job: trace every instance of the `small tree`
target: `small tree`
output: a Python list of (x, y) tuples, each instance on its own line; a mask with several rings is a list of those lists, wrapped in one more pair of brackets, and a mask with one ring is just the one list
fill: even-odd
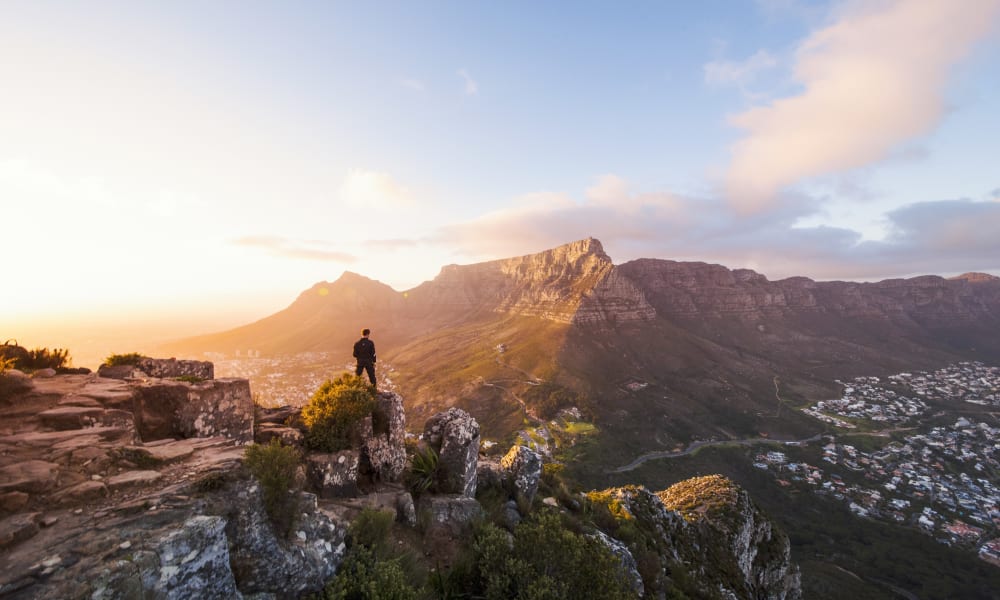
[(296, 472), (302, 456), (295, 447), (283, 445), (279, 438), (272, 438), (268, 446), (255, 444), (248, 446), (245, 452), (246, 465), (254, 476), (261, 482), (265, 509), (279, 536), (283, 537), (288, 535), (294, 525), (297, 506), (297, 494), (290, 493), (290, 489), (294, 487)]
[(308, 429), (304, 440), (307, 447), (320, 451), (333, 452), (350, 447), (350, 436), (352, 428), (360, 421), (371, 414), (375, 407), (375, 397), (374, 388), (361, 378), (346, 373), (332, 381), (325, 381), (302, 410), (302, 418)]

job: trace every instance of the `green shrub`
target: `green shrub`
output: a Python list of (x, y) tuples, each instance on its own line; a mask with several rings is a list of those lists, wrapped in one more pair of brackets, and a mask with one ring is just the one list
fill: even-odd
[(300, 452), (295, 447), (283, 445), (279, 438), (273, 438), (267, 446), (255, 444), (248, 446), (245, 452), (245, 462), (250, 471), (261, 483), (265, 508), (279, 536), (287, 536), (294, 525), (298, 500), (298, 493), (290, 493), (290, 489), (295, 486), (296, 472), (301, 460)]
[(406, 478), (407, 484), (412, 494), (416, 496), (429, 491), (433, 491), (439, 472), (439, 457), (436, 451), (430, 446), (416, 447), (411, 457), (411, 468)]
[(561, 409), (575, 406), (585, 413), (591, 413), (590, 404), (586, 397), (572, 390), (551, 382), (544, 382), (538, 385), (529, 387), (522, 395), (525, 402), (541, 419), (553, 419)]
[(380, 561), (372, 550), (362, 547), (357, 547), (349, 551), (339, 568), (336, 576), (324, 589), (325, 598), (329, 600), (417, 600), (417, 590), (407, 582), (404, 572), (398, 561), (394, 559)]
[(471, 591), (474, 596), (481, 596), (489, 600), (512, 599), (572, 598), (586, 600), (631, 598), (635, 596), (625, 578), (620, 563), (610, 550), (598, 541), (573, 531), (564, 524), (558, 514), (551, 511), (542, 511), (535, 514), (515, 528), (513, 539), (506, 532), (491, 524), (484, 525), (477, 533), (473, 545), (473, 556), (477, 565)]
[(60, 349), (36, 348), (30, 351), (20, 346), (13, 340), (9, 340), (0, 347), (0, 366), (0, 372), (12, 368), (27, 372), (50, 368), (57, 369), (65, 366), (70, 360), (68, 349)]
[(193, 375), (183, 375), (172, 378), (175, 380), (190, 383), (200, 383), (206, 381), (205, 378)]
[(112, 354), (106, 358), (103, 364), (105, 366), (111, 367), (125, 365), (130, 365), (134, 366), (138, 365), (140, 361), (146, 357), (140, 353), (132, 352), (133, 353), (119, 354)]
[(325, 382), (312, 397), (307, 405), (303, 407), (302, 418), (308, 429), (304, 440), (307, 447), (324, 452), (333, 452), (349, 448), (351, 431), (358, 422), (371, 414), (375, 407), (375, 396), (374, 389), (365, 379), (348, 374), (343, 374), (335, 380)]
[(394, 511), (364, 508), (352, 522), (348, 530), (348, 535), (352, 546), (361, 546), (381, 554), (386, 548), (393, 523), (395, 519)]

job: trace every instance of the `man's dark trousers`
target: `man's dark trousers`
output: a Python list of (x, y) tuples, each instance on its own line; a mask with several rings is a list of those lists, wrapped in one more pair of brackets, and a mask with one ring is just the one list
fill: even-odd
[(374, 365), (369, 363), (365, 364), (358, 363), (356, 369), (356, 375), (359, 376), (361, 375), (362, 371), (366, 371), (369, 379), (372, 385), (376, 385), (376, 381)]

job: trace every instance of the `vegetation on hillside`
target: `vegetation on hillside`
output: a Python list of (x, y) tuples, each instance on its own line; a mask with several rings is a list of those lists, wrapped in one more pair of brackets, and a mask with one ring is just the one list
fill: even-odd
[(554, 418), (561, 410), (575, 406), (588, 415), (592, 412), (588, 401), (586, 397), (570, 389), (552, 382), (543, 382), (537, 385), (530, 386), (522, 393), (522, 397), (529, 408), (539, 417), (546, 420)]
[(287, 537), (294, 526), (298, 507), (298, 494), (296, 490), (296, 472), (301, 461), (301, 454), (297, 448), (283, 445), (278, 437), (272, 439), (268, 445), (252, 444), (245, 449), (245, 463), (252, 474), (261, 484), (265, 509), (279, 537)]
[(132, 353), (116, 354), (112, 354), (107, 357), (102, 365), (109, 367), (128, 365), (134, 366), (139, 364), (140, 361), (148, 357), (136, 352), (130, 352)]
[(715, 516), (736, 504), (738, 493), (738, 489), (732, 481), (718, 474), (682, 480), (657, 494), (667, 508), (679, 512), (687, 521), (696, 521)]
[(31, 372), (43, 369), (59, 369), (68, 365), (71, 359), (68, 350), (58, 348), (52, 349), (40, 347), (29, 350), (9, 340), (0, 347), (0, 360), (6, 363), (6, 370), (11, 368), (27, 372)]
[(311, 449), (326, 452), (332, 452), (349, 448), (351, 443), (351, 431), (358, 422), (372, 413), (375, 407), (375, 390), (366, 379), (346, 373), (333, 380), (329, 380), (322, 384), (302, 410), (302, 418), (308, 429), (304, 440), (307, 447)]

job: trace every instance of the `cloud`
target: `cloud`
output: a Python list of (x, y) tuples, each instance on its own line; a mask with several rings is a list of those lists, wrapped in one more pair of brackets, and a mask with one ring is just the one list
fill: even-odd
[(456, 72), (464, 80), (464, 93), (467, 95), (478, 95), (478, 83), (473, 79), (465, 68), (461, 68)]
[(777, 59), (765, 50), (758, 50), (756, 53), (742, 61), (715, 60), (705, 64), (703, 68), (704, 72), (704, 79), (707, 84), (713, 86), (724, 86), (731, 85), (744, 88), (755, 80), (759, 73), (773, 68), (778, 65)]
[(242, 237), (232, 241), (233, 245), (262, 249), (268, 251), (271, 255), (283, 258), (313, 260), (344, 263), (352, 263), (358, 260), (354, 255), (321, 247), (329, 244), (318, 241), (308, 241), (302, 242), (277, 236), (256, 235)]
[(377, 250), (395, 251), (413, 248), (420, 243), (419, 240), (398, 238), (392, 239), (370, 240), (363, 241), (364, 246)]
[(339, 195), (341, 199), (351, 205), (375, 210), (386, 211), (412, 207), (415, 203), (413, 195), (409, 189), (398, 182), (388, 173), (361, 169), (351, 169), (345, 177), (339, 189)]
[(803, 87), (800, 94), (776, 100), (733, 116), (730, 123), (746, 132), (734, 146), (724, 188), (731, 204), (745, 214), (774, 207), (780, 191), (808, 178), (854, 169), (883, 160), (902, 144), (933, 130), (946, 111), (944, 93), (950, 68), (966, 56), (975, 42), (987, 35), (1000, 7), (1000, 0), (928, 0), (924, 1), (892, 0), (877, 2), (852, 2), (845, 4), (834, 22), (809, 36), (795, 51), (794, 79)]
[(611, 256), (619, 263), (641, 257), (718, 262), (729, 267), (751, 267), (774, 279), (796, 275), (818, 278), (873, 279), (928, 272), (947, 273), (974, 270), (1000, 270), (1000, 202), (955, 200), (915, 203), (885, 214), (890, 233), (884, 240), (864, 240), (859, 232), (844, 228), (824, 226), (800, 227), (795, 224), (818, 209), (818, 200), (797, 195), (768, 213), (743, 215), (733, 210), (722, 197), (692, 197), (660, 192), (633, 192), (619, 176), (607, 175), (600, 178), (579, 200), (566, 193), (542, 192), (515, 198), (509, 207), (463, 223), (452, 224), (437, 231), (430, 241), (458, 249), (461, 254), (477, 261), (535, 252), (589, 236), (600, 239)]
[(399, 84), (404, 87), (418, 92), (424, 92), (426, 89), (426, 85), (421, 81), (416, 79), (408, 78), (403, 79), (399, 80)]

